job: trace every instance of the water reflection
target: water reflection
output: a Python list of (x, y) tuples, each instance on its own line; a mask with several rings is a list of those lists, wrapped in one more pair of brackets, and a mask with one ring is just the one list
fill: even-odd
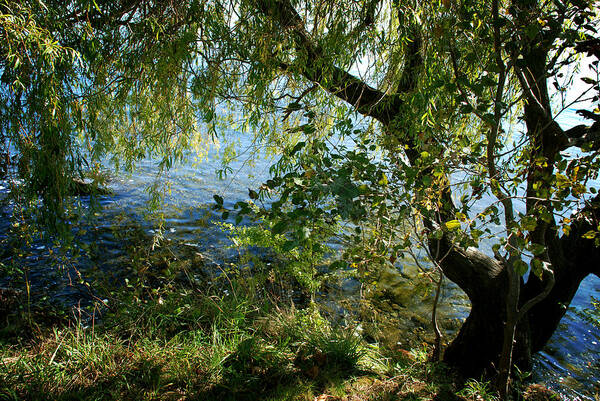
[[(82, 222), (74, 228), (81, 239), (82, 250), (76, 258), (73, 251), (59, 259), (60, 251), (47, 244), (39, 242), (32, 245), (27, 255), (20, 260), (18, 255), (2, 256), (26, 265), (33, 292), (51, 295), (53, 304), (73, 304), (91, 302), (93, 295), (85, 282), (97, 278), (114, 283), (124, 282), (132, 268), (130, 248), (141, 238), (148, 242), (158, 233), (157, 228), (147, 214), (146, 205), (148, 199), (147, 184), (155, 180), (156, 163), (147, 160), (136, 173), (113, 177), (112, 185), (115, 195), (99, 197), (102, 213), (97, 219), (89, 224)], [(260, 159), (252, 168), (242, 162), (232, 167), (237, 174), (226, 180), (218, 180), (214, 172), (219, 166), (219, 158), (209, 158), (208, 162), (200, 165), (186, 164), (170, 171), (165, 178), (170, 192), (165, 192), (166, 206), (162, 211), (166, 216), (161, 234), (173, 253), (180, 258), (187, 258), (208, 273), (217, 266), (226, 264), (237, 257), (237, 251), (228, 247), (227, 235), (213, 222), (220, 221), (220, 216), (211, 210), (214, 194), (223, 195), (227, 207), (247, 198), (247, 188), (257, 188), (267, 177), (271, 160)], [(369, 302), (363, 302), (360, 282), (347, 278), (321, 294), (320, 301), (329, 306), (335, 318), (342, 320), (358, 316), (365, 321), (362, 327), (364, 337), (369, 338), (369, 320), (373, 321), (373, 313), (377, 313), (379, 328), (385, 327), (388, 338), (378, 339), (401, 348), (409, 348), (431, 339), (429, 317), (432, 294), (414, 293), (414, 273), (408, 263), (402, 272), (393, 270), (380, 272), (386, 276), (381, 285), (370, 294)], [(600, 393), (599, 332), (575, 313), (577, 309), (589, 307), (590, 296), (600, 294), (600, 278), (588, 277), (582, 284), (572, 304), (573, 308), (567, 314), (545, 350), (536, 356), (534, 380), (546, 383), (569, 399), (576, 397), (592, 399), (594, 393)], [(442, 325), (448, 338), (455, 332), (468, 312), (469, 305), (464, 296), (452, 283), (447, 282), (443, 292)], [(5, 215), (0, 221), (0, 240), (7, 241), (8, 221)], [(4, 283), (11, 280), (19, 280), (23, 277), (16, 274), (4, 279)], [(48, 268), (58, 263), (60, 269)]]

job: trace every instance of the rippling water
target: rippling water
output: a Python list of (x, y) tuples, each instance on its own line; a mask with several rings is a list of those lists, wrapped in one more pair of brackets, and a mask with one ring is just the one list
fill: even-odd
[[(226, 206), (231, 208), (235, 202), (247, 199), (247, 188), (257, 188), (268, 176), (268, 170), (273, 160), (263, 158), (250, 165), (241, 160), (231, 165), (233, 171), (225, 181), (217, 179), (215, 172), (220, 166), (219, 150), (212, 150), (205, 162), (197, 164), (189, 163), (170, 170), (163, 179), (170, 185), (170, 193), (166, 195), (164, 235), (166, 239), (199, 253), (218, 263), (232, 257), (235, 251), (224, 247), (228, 242), (225, 234), (213, 222), (220, 218), (209, 210), (215, 193), (224, 197)], [(590, 276), (582, 283), (567, 315), (543, 352), (536, 356), (534, 379), (545, 383), (562, 394), (565, 399), (593, 399), (593, 393), (600, 393), (600, 347), (600, 333), (575, 312), (590, 306), (590, 296), (600, 297), (600, 279)], [(155, 228), (144, 216), (148, 195), (146, 188), (156, 177), (156, 163), (145, 161), (135, 173), (115, 175), (110, 183), (115, 195), (101, 198), (102, 213), (95, 224), (79, 231), (82, 238), (100, 249), (93, 261), (82, 256), (77, 263), (91, 275), (96, 273), (115, 281), (122, 280), (127, 274), (121, 271), (127, 257), (126, 245), (122, 239), (126, 231), (141, 230), (146, 234), (153, 235)], [(29, 267), (29, 279), (39, 291), (53, 295), (53, 302), (73, 303), (89, 298), (89, 288), (78, 283), (75, 267), (66, 266), (58, 274), (48, 267), (50, 262), (46, 243), (33, 244), (31, 253), (24, 261)], [(456, 320), (464, 319), (469, 310), (464, 296), (453, 285), (448, 285), (445, 292), (446, 317)], [(408, 331), (428, 321), (429, 303), (418, 301), (407, 306), (416, 309), (417, 316), (403, 328)], [(349, 297), (358, 292), (356, 283), (348, 282), (343, 289)], [(5, 237), (9, 221), (0, 217), (0, 239)], [(389, 280), (398, 286), (407, 284), (397, 277)], [(0, 192), (8, 190), (3, 183)]]

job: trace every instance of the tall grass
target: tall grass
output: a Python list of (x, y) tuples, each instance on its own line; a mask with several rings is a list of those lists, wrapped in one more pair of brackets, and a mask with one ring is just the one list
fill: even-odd
[[(330, 400), (410, 400), (457, 399), (454, 377), (442, 365), (427, 362), (427, 349), (400, 352), (367, 343), (356, 329), (331, 325), (314, 302), (300, 310), (289, 300), (270, 293), (253, 278), (229, 277), (221, 284), (203, 287), (170, 281), (155, 287), (146, 286), (121, 288), (110, 301), (111, 308), (92, 320), (85, 320), (77, 313), (75, 321), (63, 319), (54, 324), (42, 314), (20, 319), (23, 309), (0, 324), (0, 365), (0, 400)], [(477, 389), (467, 388), (461, 396), (477, 397)]]
[(0, 347), (0, 400), (111, 400), (116, 399), (139, 400), (168, 399), (310, 399), (332, 381), (349, 380), (356, 375), (377, 374), (373, 371), (364, 371), (361, 364), (365, 357), (378, 358), (377, 351), (366, 346), (360, 338), (346, 330), (332, 327), (315, 309), (300, 311), (257, 298), (251, 291), (233, 291), (227, 296), (221, 292), (205, 293), (184, 288), (172, 288), (145, 298), (124, 296), (115, 310), (85, 329), (83, 324), (63, 325), (49, 329), (41, 329), (21, 341), (4, 342)]

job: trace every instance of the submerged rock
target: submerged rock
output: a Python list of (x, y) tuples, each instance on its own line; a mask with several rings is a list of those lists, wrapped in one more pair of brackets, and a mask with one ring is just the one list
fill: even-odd
[(110, 195), (113, 193), (109, 189), (103, 188), (92, 182), (88, 182), (77, 178), (73, 178), (71, 184), (69, 194), (75, 196), (105, 195)]
[(547, 401), (560, 400), (558, 394), (541, 384), (530, 384), (525, 390), (523, 394), (524, 400), (529, 401)]

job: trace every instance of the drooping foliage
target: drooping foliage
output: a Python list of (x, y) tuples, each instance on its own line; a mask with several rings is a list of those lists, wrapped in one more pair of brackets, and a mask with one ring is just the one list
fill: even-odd
[[(25, 182), (22, 194), (29, 203), (41, 196), (49, 223), (60, 219), (72, 178), (109, 155), (114, 163), (131, 169), (142, 157), (161, 157), (163, 169), (182, 159), (186, 152), (216, 139), (225, 141), (240, 132), (252, 132), (256, 143), (285, 154), (268, 183), (250, 193), (251, 202), (269, 197), (275, 202), (259, 211), (275, 235), (284, 235), (283, 248), (319, 251), (330, 222), (350, 222), (343, 232), (354, 242), (341, 262), (365, 267), (394, 262), (405, 253), (416, 255), (415, 245), (470, 297), (474, 309), (446, 353), (445, 359), (475, 377), (483, 372), (505, 376), (514, 360), (525, 365), (550, 337), (584, 276), (597, 273), (600, 259), (597, 182), (600, 119), (597, 106), (599, 91), (597, 13), (593, 2), (481, 1), (317, 1), (261, 0), (154, 2), (145, 0), (110, 2), (81, 0), (65, 4), (61, 1), (1, 3), (0, 56), (2, 79), (1, 132), (7, 171), (16, 156), (19, 168), (11, 171)], [(567, 126), (559, 117), (577, 111), (590, 125)], [(352, 148), (334, 147), (333, 136), (355, 142)], [(242, 215), (252, 210), (249, 202), (236, 205)]]

